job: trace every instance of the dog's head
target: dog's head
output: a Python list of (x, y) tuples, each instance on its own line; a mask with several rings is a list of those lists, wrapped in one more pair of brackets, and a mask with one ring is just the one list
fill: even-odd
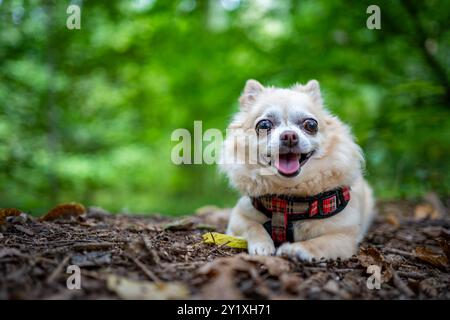
[(351, 185), (355, 178), (361, 174), (361, 164), (363, 159), (359, 147), (355, 144), (348, 128), (323, 107), (319, 84), (316, 80), (311, 80), (305, 85), (295, 85), (288, 89), (265, 87), (255, 80), (248, 80), (240, 99), (240, 110), (230, 125), (224, 145), (222, 160), (222, 168), (228, 175), (232, 184), (245, 194), (256, 196), (264, 194), (284, 194), (305, 195), (319, 193), (343, 185)]

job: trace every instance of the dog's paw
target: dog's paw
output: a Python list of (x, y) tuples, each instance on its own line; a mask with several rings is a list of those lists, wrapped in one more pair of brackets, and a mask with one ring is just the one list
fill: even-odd
[(296, 258), (303, 261), (311, 261), (315, 257), (300, 243), (285, 243), (278, 248), (275, 255), (280, 256), (292, 258)]
[(267, 256), (274, 255), (275, 253), (275, 247), (273, 243), (269, 242), (258, 242), (254, 243), (249, 243), (248, 247), (248, 251), (250, 255), (262, 255)]

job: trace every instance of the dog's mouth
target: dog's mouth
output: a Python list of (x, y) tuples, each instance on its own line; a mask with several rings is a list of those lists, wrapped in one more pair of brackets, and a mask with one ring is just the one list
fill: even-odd
[(301, 168), (309, 159), (313, 155), (314, 151), (307, 153), (299, 153), (291, 152), (279, 154), (278, 159), (274, 160), (274, 165), (278, 171), (282, 176), (289, 177), (293, 177), (297, 176), (300, 172)]

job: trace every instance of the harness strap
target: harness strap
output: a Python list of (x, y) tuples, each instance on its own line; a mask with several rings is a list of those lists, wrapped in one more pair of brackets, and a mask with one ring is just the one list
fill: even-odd
[(341, 187), (336, 189), (329, 191), (310, 197), (299, 197), (284, 195), (267, 195), (251, 198), (253, 206), (259, 211), (266, 215), (270, 220), (263, 224), (265, 228), (271, 236), (275, 244), (278, 245), (287, 241), (294, 242), (293, 227), (292, 221), (312, 219), (322, 219), (331, 217), (342, 211), (347, 205), (350, 200), (350, 187)]

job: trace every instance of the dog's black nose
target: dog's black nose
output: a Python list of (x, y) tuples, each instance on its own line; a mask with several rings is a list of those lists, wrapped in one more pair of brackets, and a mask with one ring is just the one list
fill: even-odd
[(299, 138), (296, 132), (291, 130), (286, 130), (288, 131), (284, 131), (280, 136), (280, 140), (283, 146), (292, 147), (297, 145), (299, 140)]

